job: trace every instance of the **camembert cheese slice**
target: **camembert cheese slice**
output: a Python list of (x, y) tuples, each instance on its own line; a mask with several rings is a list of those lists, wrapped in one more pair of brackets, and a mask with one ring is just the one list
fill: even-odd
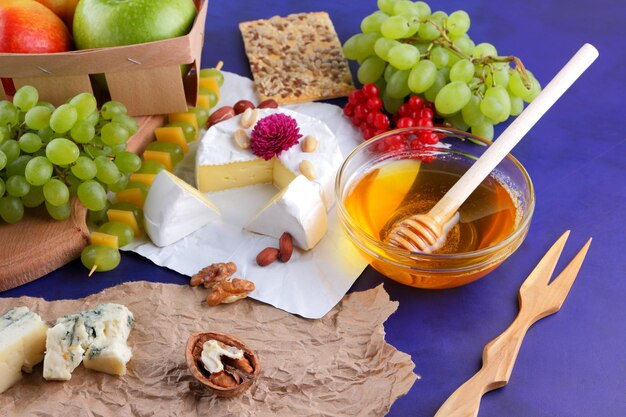
[(22, 378), (22, 371), (31, 372), (33, 367), (43, 360), (46, 341), (46, 334), (48, 327), (39, 315), (22, 306), (10, 310), (0, 317), (0, 394)]
[(220, 217), (219, 209), (200, 192), (182, 180), (163, 169), (155, 178), (147, 196), (144, 206), (144, 215), (145, 231), (156, 246), (163, 247), (169, 245), (179, 240)]
[(261, 209), (246, 226), (247, 230), (279, 239), (284, 232), (290, 233), (296, 246), (304, 250), (308, 250), (312, 248), (320, 241), (327, 231), (327, 214), (325, 206), (316, 187), (303, 175), (299, 175)]

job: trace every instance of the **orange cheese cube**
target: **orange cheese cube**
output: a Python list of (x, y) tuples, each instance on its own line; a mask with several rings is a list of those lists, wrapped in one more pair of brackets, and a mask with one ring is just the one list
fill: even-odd
[(119, 247), (118, 240), (118, 236), (108, 234), (100, 232), (95, 232), (95, 231), (90, 234), (90, 243), (93, 245), (99, 245), (108, 246), (118, 250)]
[(156, 176), (156, 174), (134, 173), (132, 174), (131, 174), (129, 178), (129, 182), (136, 182), (145, 184), (149, 186), (151, 186), (153, 181)]
[(209, 90), (214, 92), (219, 98), (219, 94), (220, 88), (217, 79), (214, 77), (205, 77), (199, 79), (199, 87), (201, 88), (205, 88)]
[(197, 96), (196, 107), (202, 107), (208, 110), (210, 109), (210, 103), (209, 96), (205, 94), (198, 94)]
[(149, 150), (145, 150), (143, 154), (143, 159), (146, 161), (150, 160), (162, 163), (169, 172), (173, 172), (174, 166), (172, 162), (171, 155), (170, 153), (166, 152)]
[(127, 202), (132, 204), (139, 208), (143, 209), (144, 204), (146, 196), (146, 194), (144, 190), (140, 188), (129, 188), (116, 193), (116, 202)]
[(110, 222), (116, 221), (127, 224), (129, 226), (133, 229), (136, 238), (142, 235), (142, 232), (138, 222), (133, 212), (132, 211), (115, 209), (107, 209), (107, 216)]
[(184, 112), (186, 113), (174, 113), (168, 114), (168, 118), (169, 122), (180, 121), (186, 122), (192, 125), (195, 129), (195, 139), (198, 139), (199, 128), (196, 115), (194, 113), (190, 113)]
[(178, 145), (182, 148), (185, 153), (187, 153), (189, 149), (182, 128), (178, 126), (170, 126), (166, 127), (160, 127), (155, 129), (154, 133), (157, 141), (168, 142), (173, 143)]

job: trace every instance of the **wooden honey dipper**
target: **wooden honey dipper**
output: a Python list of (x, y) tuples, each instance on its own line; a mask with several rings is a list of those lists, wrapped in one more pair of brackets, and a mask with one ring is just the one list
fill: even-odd
[(447, 233), (459, 220), (458, 209), (489, 174), (507, 155), (534, 125), (576, 80), (598, 57), (598, 51), (591, 44), (585, 44), (579, 50), (527, 107), (509, 126), (427, 214), (415, 214), (395, 223), (386, 238), (389, 244), (414, 252), (431, 253), (444, 245)]

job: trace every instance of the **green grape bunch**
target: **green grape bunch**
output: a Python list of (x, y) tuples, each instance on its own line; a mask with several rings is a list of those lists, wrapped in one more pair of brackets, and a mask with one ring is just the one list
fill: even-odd
[(541, 86), (531, 72), (526, 69), (520, 59), (514, 56), (500, 56), (494, 46), (489, 43), (475, 44), (467, 33), (470, 27), (470, 18), (467, 12), (459, 10), (448, 15), (442, 11), (433, 12), (428, 4), (422, 1), (398, 0), (377, 0), (378, 9), (363, 19), (360, 27), (362, 32), (349, 38), (343, 45), (343, 52), (347, 59), (358, 61), (357, 79), (363, 84), (375, 83), (381, 92), (385, 109), (390, 113), (395, 113), (409, 95), (417, 95), (433, 103), (438, 114), (447, 124), (462, 130), (468, 130), (477, 135), (492, 140), (494, 133), (493, 126), (521, 113), (525, 103), (531, 102), (541, 90)]
[(63, 220), (71, 216), (71, 197), (76, 195), (84, 206), (93, 211), (103, 210), (107, 203), (107, 193), (131, 173), (139, 169), (137, 162), (125, 150), (127, 141), (138, 129), (136, 121), (127, 114), (126, 106), (116, 101), (106, 102), (98, 111), (96, 98), (90, 93), (80, 93), (58, 107), (40, 100), (38, 90), (31, 86), (22, 86), (15, 94), (12, 101), (0, 100), (0, 218), (11, 225), (18, 222), (24, 217), (24, 209), (44, 205), (52, 219)]

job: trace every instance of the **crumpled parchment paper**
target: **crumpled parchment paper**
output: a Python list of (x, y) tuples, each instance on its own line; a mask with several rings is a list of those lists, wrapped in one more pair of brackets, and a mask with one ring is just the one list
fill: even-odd
[[(135, 282), (119, 285), (83, 299), (52, 301), (28, 297), (0, 299), (0, 314), (15, 306), (26, 305), (52, 324), (59, 316), (91, 308), (100, 303), (109, 302), (124, 304), (135, 314), (135, 325), (128, 340), (133, 353), (126, 376), (116, 377), (78, 367), (68, 382), (48, 382), (42, 378), (42, 364), (0, 396), (0, 416), (103, 416), (188, 416), (380, 416), (387, 412), (395, 400), (410, 389), (417, 377), (413, 372), (414, 365), (409, 355), (398, 351), (384, 340), (384, 322), (397, 308), (398, 303), (391, 301), (382, 286), (366, 291), (346, 295), (339, 304), (319, 320), (304, 319), (251, 299), (246, 299), (233, 304), (209, 307), (205, 301), (208, 290), (170, 284)], [(242, 340), (255, 350), (261, 362), (261, 374), (255, 385), (241, 396), (229, 399), (215, 397), (191, 376), (185, 364), (185, 345), (189, 336), (196, 331), (215, 331), (228, 333)]]

